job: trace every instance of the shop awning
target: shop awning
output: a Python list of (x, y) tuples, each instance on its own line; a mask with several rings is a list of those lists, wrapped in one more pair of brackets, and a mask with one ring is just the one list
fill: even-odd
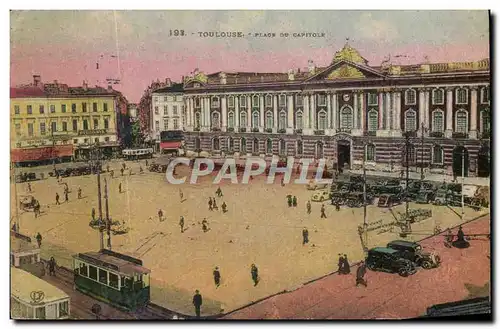
[(164, 149), (171, 150), (179, 149), (181, 147), (181, 143), (180, 141), (178, 142), (161, 142), (160, 145), (160, 149)]
[(61, 145), (60, 146), (40, 147), (36, 148), (16, 149), (11, 149), (11, 161), (14, 162), (40, 161), (69, 156), (73, 156), (73, 145)]

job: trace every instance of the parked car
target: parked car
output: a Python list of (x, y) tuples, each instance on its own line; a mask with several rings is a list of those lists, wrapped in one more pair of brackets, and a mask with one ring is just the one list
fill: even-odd
[(440, 257), (432, 253), (424, 252), (421, 245), (417, 243), (408, 241), (400, 240), (396, 240), (388, 243), (386, 248), (389, 248), (400, 251), (402, 257), (413, 262), (418, 266), (428, 269), (434, 268), (439, 266), (440, 262)]
[(314, 180), (310, 180), (307, 186), (307, 190), (314, 190), (323, 189), (328, 187), (328, 184), (326, 183), (321, 183), (317, 182)]
[(29, 173), (23, 173), (16, 175), (15, 179), (16, 183), (22, 183), (35, 180), (37, 179), (36, 174), (36, 173), (31, 172)]
[(432, 203), (435, 199), (436, 195), (435, 192), (431, 191), (427, 191), (423, 190), (425, 191), (420, 191), (417, 195), (415, 201), (417, 202), (415, 203), (425, 204)]
[[(362, 192), (353, 192), (346, 195), (346, 205), (353, 208), (362, 207), (364, 204), (364, 193)], [(367, 205), (372, 204), (373, 200), (373, 198), (371, 194), (367, 193), (366, 198)]]
[(322, 191), (318, 191), (313, 194), (311, 200), (317, 202), (322, 202), (326, 200), (329, 200), (331, 195), (330, 196), (330, 192), (326, 190)]
[(348, 193), (338, 192), (333, 192), (331, 195), (331, 204), (334, 205), (338, 204), (340, 205), (344, 205), (346, 202)]
[(399, 251), (391, 248), (378, 247), (368, 250), (368, 255), (366, 261), (367, 268), (373, 271), (382, 271), (390, 273), (397, 273), (401, 276), (406, 277), (415, 273), (416, 271), (414, 264), (409, 260), (402, 257)]
[(389, 208), (402, 203), (402, 199), (400, 195), (394, 194), (384, 194), (380, 196), (378, 202), (378, 207), (389, 207)]

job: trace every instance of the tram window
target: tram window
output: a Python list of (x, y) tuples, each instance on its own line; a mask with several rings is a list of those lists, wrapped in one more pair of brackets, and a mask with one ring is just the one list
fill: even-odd
[(109, 275), (109, 285), (114, 288), (118, 288), (118, 277), (117, 275), (110, 272)]
[(87, 265), (84, 263), (80, 263), (80, 266), (79, 271), (80, 275), (84, 276), (88, 276), (88, 274)]
[(93, 266), (89, 265), (89, 277), (92, 279), (97, 281), (97, 268)]
[(35, 317), (37, 319), (44, 319), (46, 318), (45, 307), (38, 307), (40, 308), (36, 308), (36, 312)]
[(100, 282), (107, 285), (108, 284), (108, 280), (107, 276), (108, 272), (101, 269), (99, 269), (99, 282)]
[(144, 274), (143, 277), (144, 287), (148, 287), (149, 285), (149, 276), (148, 274)]
[(69, 303), (68, 301), (64, 301), (64, 302), (59, 303), (59, 317), (67, 316), (69, 312)]

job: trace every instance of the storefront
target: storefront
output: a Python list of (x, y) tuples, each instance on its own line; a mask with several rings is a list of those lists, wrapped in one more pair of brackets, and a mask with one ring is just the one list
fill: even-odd
[(26, 164), (27, 165), (33, 164), (34, 165), (47, 164), (51, 163), (55, 161), (61, 162), (62, 161), (70, 161), (73, 156), (73, 145), (54, 145), (56, 146), (39, 147), (27, 148), (11, 149), (11, 162), (22, 165)]

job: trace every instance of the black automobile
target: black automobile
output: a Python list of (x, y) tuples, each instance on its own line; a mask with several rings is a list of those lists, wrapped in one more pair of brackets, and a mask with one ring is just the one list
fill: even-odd
[(391, 273), (397, 273), (401, 276), (406, 277), (415, 273), (416, 271), (414, 264), (410, 261), (402, 257), (400, 251), (391, 248), (378, 247), (368, 250), (368, 255), (366, 261), (367, 268), (373, 271), (381, 271)]
[(33, 181), (37, 179), (36, 174), (32, 172), (28, 173), (24, 173), (16, 175), (15, 181), (17, 182), (15, 183), (25, 183), (23, 182)]
[(401, 240), (395, 240), (387, 244), (387, 248), (393, 249), (399, 251), (401, 256), (406, 259), (425, 269), (429, 269), (434, 268), (439, 266), (440, 262), (440, 257), (432, 253), (424, 252), (420, 244), (413, 242)]
[(403, 202), (402, 196), (398, 194), (384, 194), (379, 197), (377, 206), (379, 207), (383, 207), (390, 208)]

